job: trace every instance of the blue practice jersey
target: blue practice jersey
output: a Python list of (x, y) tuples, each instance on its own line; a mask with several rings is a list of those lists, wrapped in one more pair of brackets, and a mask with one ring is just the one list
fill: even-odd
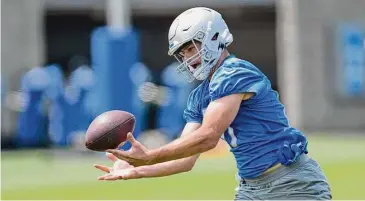
[(251, 63), (237, 58), (233, 56), (228, 56), (214, 74), (209, 82), (208, 79), (204, 81), (195, 89), (191, 93), (188, 100), (187, 107), (184, 112), (184, 117), (187, 122), (195, 122), (202, 123), (204, 113), (207, 107), (210, 102), (228, 95), (239, 93), (251, 92), (255, 95), (248, 100), (242, 102), (237, 115), (229, 127), (222, 136), (229, 145), (237, 163), (238, 172), (240, 177), (249, 179), (257, 177), (271, 167), (279, 163), (284, 165), (288, 165), (295, 161), (301, 153), (306, 153), (307, 140), (300, 131), (290, 126), (284, 107), (280, 102), (278, 97), (278, 93), (271, 88), (271, 83), (263, 73)]

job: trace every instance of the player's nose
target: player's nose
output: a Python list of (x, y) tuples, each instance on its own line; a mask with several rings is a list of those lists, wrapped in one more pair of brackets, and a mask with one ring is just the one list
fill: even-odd
[(190, 58), (186, 55), (184, 55), (182, 59), (183, 59), (184, 62)]
[(183, 62), (184, 61), (191, 59), (191, 56), (192, 58), (193, 54), (184, 54), (183, 58)]

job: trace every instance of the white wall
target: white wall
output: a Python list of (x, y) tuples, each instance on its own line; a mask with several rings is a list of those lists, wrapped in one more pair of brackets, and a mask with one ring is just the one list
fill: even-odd
[(287, 71), (281, 73), (281, 88), (285, 88), (288, 90), (284, 90), (285, 102), (287, 103), (289, 116), (293, 119), (294, 125), (309, 130), (330, 130), (334, 129), (355, 130), (361, 130), (365, 132), (365, 100), (356, 103), (343, 100), (341, 104), (334, 94), (332, 85), (337, 83), (333, 75), (335, 71), (336, 64), (333, 59), (335, 44), (331, 39), (332, 31), (335, 25), (341, 22), (356, 22), (365, 27), (365, 0), (353, 0), (349, 1), (339, 0), (293, 0), (289, 6), (287, 0), (281, 0), (279, 5), (287, 8), (280, 11), (284, 21), (277, 21), (280, 23), (278, 36), (281, 53), (280, 54), (279, 67)]
[[(1, 41), (2, 45), (1, 52), (1, 73), (6, 84), (6, 91), (19, 90), (20, 75), (30, 68), (36, 66), (42, 65), (44, 59), (43, 24), (43, 0), (32, 0), (28, 1), (20, 0), (1, 0)], [(2, 107), (2, 131), (9, 132), (15, 129), (16, 123), (16, 113), (6, 108)]]

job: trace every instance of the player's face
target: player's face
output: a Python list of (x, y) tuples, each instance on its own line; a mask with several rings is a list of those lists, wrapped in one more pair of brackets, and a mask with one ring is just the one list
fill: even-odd
[[(201, 44), (198, 42), (191, 42), (188, 44), (179, 51), (178, 55), (179, 59), (180, 57), (183, 63), (184, 62), (187, 60), (191, 59), (191, 62), (189, 62), (189, 68), (191, 72), (193, 71), (200, 66), (201, 62), (201, 59), (200, 54), (198, 54), (201, 48)], [(195, 56), (194, 57), (194, 58), (191, 57)]]

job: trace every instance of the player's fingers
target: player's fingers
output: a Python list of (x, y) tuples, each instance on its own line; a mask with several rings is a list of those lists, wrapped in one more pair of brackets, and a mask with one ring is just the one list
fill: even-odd
[(98, 179), (96, 180), (104, 180), (104, 176), (100, 176), (96, 178)]
[(114, 162), (118, 160), (118, 158), (114, 155), (111, 153), (106, 152), (106, 156), (111, 160)]
[(106, 151), (114, 155), (115, 156), (119, 159), (125, 161), (129, 163), (131, 162), (131, 160), (128, 156), (128, 153), (126, 151), (114, 150), (108, 150)]
[(94, 167), (98, 169), (107, 173), (110, 173), (110, 168), (106, 166), (97, 164), (94, 164)]
[(105, 180), (103, 181), (108, 180), (106, 179), (110, 177), (110, 176), (102, 175), (104, 176), (100, 176), (96, 179), (101, 180)]
[(112, 176), (108, 176), (103, 179), (106, 180), (110, 181), (122, 179), (122, 177), (117, 175), (110, 175)]
[(105, 151), (109, 153), (110, 153), (117, 157), (117, 158), (122, 159), (119, 157), (124, 157), (124, 158), (128, 157), (128, 153), (127, 151), (123, 151), (115, 149), (109, 149)]
[(135, 144), (137, 141), (134, 137), (132, 133), (130, 131), (127, 135), (127, 139), (133, 144)]
[(97, 179), (100, 180), (105, 180), (106, 177), (111, 176), (111, 173), (109, 173), (98, 177)]

